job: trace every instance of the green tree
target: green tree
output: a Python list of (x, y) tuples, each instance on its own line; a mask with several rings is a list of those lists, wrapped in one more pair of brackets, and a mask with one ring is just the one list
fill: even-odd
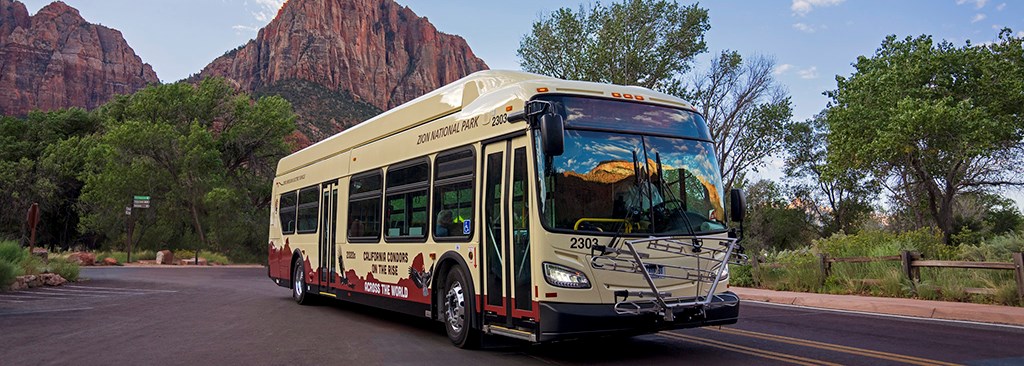
[(710, 28), (707, 10), (694, 5), (681, 6), (674, 2), (662, 0), (627, 0), (606, 6), (599, 3), (590, 8), (581, 7), (575, 12), (568, 8), (561, 8), (535, 22), (531, 33), (523, 37), (517, 52), (522, 68), (527, 71), (565, 79), (590, 81), (626, 85), (636, 85), (658, 90), (668, 90), (681, 84), (681, 76), (689, 69), (694, 56), (707, 50), (703, 35)]
[(866, 171), (853, 169), (834, 171), (828, 169), (827, 163), (829, 151), (827, 143), (828, 126), (826, 120), (828, 114), (822, 113), (807, 121), (794, 123), (788, 127), (784, 144), (787, 155), (785, 160), (784, 173), (793, 183), (791, 189), (798, 205), (810, 214), (819, 227), (818, 234), (824, 238), (841, 231), (850, 234), (856, 233), (861, 224), (872, 211), (871, 203), (877, 195), (877, 186)]
[[(96, 132), (101, 124), (97, 115), (77, 108), (70, 109), (47, 112), (33, 112), (23, 119), (8, 117), (0, 117), (0, 145), (5, 146), (0, 152), (0, 191), (10, 193), (0, 197), (0, 235), (12, 237), (23, 237), (25, 213), (32, 203), (39, 202), (41, 211), (41, 221), (37, 234), (37, 242), (52, 247), (66, 247), (80, 239), (77, 232), (78, 216), (73, 208), (83, 184), (75, 174), (47, 162), (56, 146), (71, 143)], [(70, 154), (60, 159), (71, 161), (83, 155)]]
[(764, 166), (765, 159), (780, 152), (783, 146), (782, 136), (792, 116), (791, 102), (788, 94), (774, 78), (775, 63), (770, 57), (758, 56), (745, 60), (736, 52), (727, 50), (720, 53), (707, 72), (695, 75), (687, 90), (678, 89), (672, 92), (692, 101), (707, 122), (727, 193), (746, 172)]
[(164, 246), (182, 249), (208, 249), (222, 251), (234, 256), (250, 256), (265, 248), (266, 230), (252, 230), (267, 220), (272, 179), (276, 162), (291, 150), (283, 139), (294, 130), (294, 117), (289, 103), (278, 97), (264, 97), (254, 101), (248, 95), (237, 92), (222, 79), (207, 79), (196, 85), (182, 83), (149, 87), (133, 95), (116, 98), (101, 109), (105, 130), (88, 152), (88, 163), (84, 173), (85, 189), (82, 196), (83, 228), (101, 233), (110, 238), (120, 237), (123, 231), (124, 210), (133, 195), (149, 195), (152, 199), (151, 209), (134, 209), (133, 218), (137, 224), (134, 238), (127, 238), (132, 243), (147, 242), (152, 246)]
[(986, 45), (967, 44), (958, 47), (947, 41), (935, 43), (929, 35), (899, 40), (894, 36), (888, 36), (872, 57), (858, 57), (853, 75), (837, 78), (837, 89), (826, 94), (830, 97), (828, 142), (835, 152), (828, 164), (836, 169), (869, 169), (895, 198), (910, 207), (923, 204), (930, 220), (942, 231), (944, 241), (948, 244), (954, 231), (954, 203), (957, 196), (966, 192), (977, 192), (1003, 186), (1018, 186), (1023, 184), (1020, 167), (1024, 156), (1024, 48), (1019, 37), (1004, 29), (995, 43)]
[(787, 199), (781, 186), (768, 180), (760, 180), (746, 187), (750, 211), (745, 224), (745, 234), (744, 245), (751, 250), (758, 251), (770, 249), (776, 250), (801, 248), (809, 245), (816, 236), (807, 214), (801, 209), (792, 206)]

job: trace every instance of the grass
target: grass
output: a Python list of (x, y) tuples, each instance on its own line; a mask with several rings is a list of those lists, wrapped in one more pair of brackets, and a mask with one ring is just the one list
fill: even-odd
[[(209, 264), (232, 264), (233, 262), (226, 256), (222, 254), (203, 250), (199, 253), (201, 258), (206, 258)], [(127, 263), (127, 253), (122, 251), (104, 251), (95, 253), (98, 262), (108, 257), (116, 259), (120, 264)], [(151, 250), (132, 252), (132, 262), (137, 262), (141, 260), (155, 260), (156, 256), (156, 252)], [(194, 258), (196, 252), (181, 250), (174, 252), (175, 259), (185, 259)]]
[(65, 280), (74, 282), (78, 280), (80, 271), (79, 266), (75, 263), (70, 262), (62, 258), (55, 258), (49, 262), (49, 272), (57, 274), (64, 278)]
[[(824, 279), (818, 255), (823, 253), (831, 257), (876, 257), (897, 255), (903, 250), (918, 251), (927, 259), (1009, 262), (1013, 252), (1024, 250), (1024, 235), (1019, 233), (1002, 236), (971, 246), (943, 246), (937, 233), (931, 230), (917, 231), (897, 234), (878, 231), (851, 235), (840, 234), (817, 241), (811, 246), (804, 249), (761, 253), (764, 263), (751, 273), (751, 282), (759, 287), (776, 290), (916, 298), (935, 300), (973, 302), (1020, 306), (1013, 272), (1005, 270), (938, 268), (920, 268), (918, 280), (912, 284), (903, 272), (901, 262), (895, 261), (860, 263), (832, 263), (828, 277)], [(993, 295), (970, 294), (969, 289), (994, 289)], [(740, 276), (734, 274), (734, 284), (739, 285)]]
[(23, 248), (15, 241), (0, 241), (0, 262), (5, 262), (15, 264), (21, 263), (28, 255), (27, 250)]
[(66, 261), (66, 255), (56, 255), (50, 256), (49, 264), (45, 263), (42, 258), (34, 255), (29, 255), (27, 248), (23, 248), (15, 241), (2, 241), (0, 245), (0, 289), (5, 289), (14, 282), (17, 276), (24, 275), (38, 275), (44, 273), (55, 273), (69, 281), (77, 281), (79, 276), (79, 268), (77, 264)]
[(4, 290), (14, 282), (16, 278), (19, 274), (17, 265), (4, 261), (0, 261), (0, 291)]

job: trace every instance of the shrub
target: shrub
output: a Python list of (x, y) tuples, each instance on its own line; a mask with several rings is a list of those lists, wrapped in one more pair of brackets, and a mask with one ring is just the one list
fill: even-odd
[(156, 260), (156, 252), (152, 250), (145, 250), (132, 253), (132, 261), (147, 260)]
[(19, 268), (14, 264), (0, 259), (0, 290), (4, 290), (14, 282), (16, 278), (19, 274)]
[(16, 241), (2, 241), (0, 244), (0, 262), (5, 262), (13, 264), (20, 264), (28, 254), (26, 249), (22, 248)]
[(201, 251), (200, 256), (202, 258), (206, 258), (209, 264), (229, 264), (231, 263), (228, 258), (224, 255), (217, 253), (206, 251)]
[(1024, 234), (1020, 233), (1011, 233), (1004, 235), (995, 237), (976, 245), (966, 245), (961, 248), (959, 259), (973, 261), (993, 261), (1008, 262), (1012, 261), (1012, 253), (1024, 251)]
[(49, 262), (49, 271), (59, 275), (69, 281), (77, 281), (79, 276), (80, 271), (79, 267), (76, 263), (70, 262), (62, 258), (55, 258)]
[(33, 255), (30, 256), (25, 256), (19, 265), (21, 267), (23, 275), (37, 275), (46, 271), (46, 265), (40, 257)]
[(118, 251), (107, 251), (101, 252), (96, 254), (96, 258), (97, 262), (102, 262), (106, 257), (114, 258), (120, 264), (126, 263), (127, 259), (127, 253)]
[(759, 266), (754, 274), (758, 279), (761, 286), (771, 289), (786, 291), (813, 291), (820, 288), (822, 277), (817, 256), (808, 248), (797, 250), (772, 251), (763, 254), (771, 265)]
[(749, 265), (729, 265), (730, 274), (729, 281), (730, 285), (742, 287), (751, 287), (755, 285), (752, 274), (752, 267)]

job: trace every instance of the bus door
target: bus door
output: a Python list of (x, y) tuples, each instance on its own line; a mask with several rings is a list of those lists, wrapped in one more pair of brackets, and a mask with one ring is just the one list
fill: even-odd
[(537, 312), (533, 300), (532, 267), (529, 234), (529, 203), (528, 196), (530, 183), (528, 171), (527, 144), (529, 140), (525, 136), (486, 145), (484, 149), (483, 223), (482, 254), (484, 261), (483, 267), (482, 296), (485, 323), (510, 327), (528, 328), (536, 324)]
[(330, 181), (322, 184), (320, 225), (319, 248), (319, 276), (318, 280), (321, 290), (329, 291), (328, 289), (337, 280), (335, 275), (336, 271), (336, 238), (338, 203), (338, 181)]

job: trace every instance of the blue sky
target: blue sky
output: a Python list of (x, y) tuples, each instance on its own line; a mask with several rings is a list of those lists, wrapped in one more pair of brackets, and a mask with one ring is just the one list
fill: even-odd
[[(822, 92), (835, 88), (835, 75), (849, 75), (853, 70), (850, 65), (861, 55), (871, 56), (886, 35), (894, 34), (900, 37), (928, 34), (960, 44), (969, 39), (975, 44), (994, 40), (1002, 26), (1024, 36), (1024, 2), (1011, 0), (775, 0), (771, 1), (717, 0), (701, 2), (700, 6), (709, 9), (711, 28), (706, 37), (709, 52), (696, 59), (695, 70), (703, 69), (713, 54), (725, 49), (735, 50), (744, 55), (760, 54), (775, 57), (777, 79), (791, 92), (796, 120), (805, 120), (824, 108), (827, 101)], [(153, 67), (163, 82), (174, 82), (197, 72), (215, 58), (255, 37), (257, 31), (271, 20), (284, 0), (64, 0), (70, 5), (80, 10), (84, 19), (120, 30), (136, 52)], [(476, 0), (396, 0), (431, 21), (441, 32), (463, 36), (476, 54), (493, 69), (519, 69), (516, 50), (522, 37), (541, 16), (561, 7), (576, 8), (591, 1), (518, 0), (513, 3)], [(42, 0), (24, 0), (31, 14), (50, 2)], [(1024, 208), (1024, 197), (1018, 192), (1012, 195)], [(778, 170), (769, 168), (766, 177), (778, 177)]]

